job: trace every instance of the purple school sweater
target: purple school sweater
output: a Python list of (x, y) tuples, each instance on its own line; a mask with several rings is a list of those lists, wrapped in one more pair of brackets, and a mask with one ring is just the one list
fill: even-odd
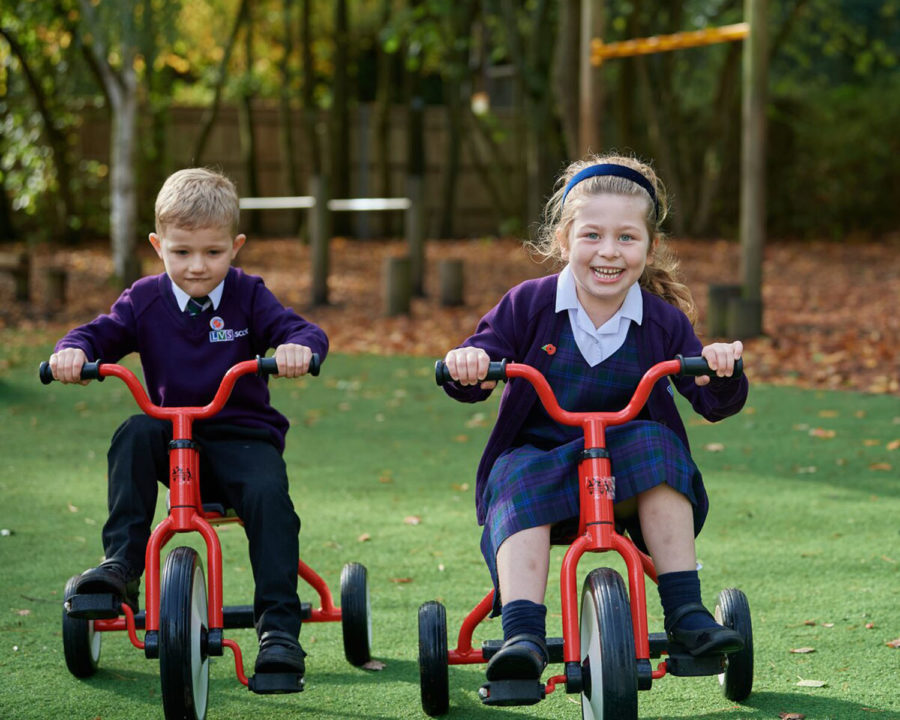
[[(486, 351), (492, 360), (507, 360), (531, 365), (545, 374), (553, 357), (541, 348), (549, 344), (557, 344), (562, 329), (569, 320), (567, 311), (555, 312), (557, 274), (523, 282), (512, 289), (480, 320), (475, 333), (461, 345), (479, 347)], [(699, 356), (703, 346), (684, 313), (655, 295), (643, 290), (643, 322), (636, 328), (641, 372), (658, 362), (673, 359), (679, 353), (685, 356)], [(539, 401), (530, 383), (522, 377), (507, 381), (501, 398), (497, 418), (478, 467), (476, 479), (476, 505), (478, 522), (483, 525), (485, 518), (483, 494), (492, 467), (499, 455), (513, 444), (533, 404)], [(749, 385), (746, 376), (738, 378), (714, 378), (707, 386), (697, 387), (693, 377), (672, 378), (672, 383), (698, 413), (708, 420), (715, 422), (738, 412), (746, 400)], [(685, 428), (677, 410), (669, 382), (664, 378), (655, 385), (645, 406), (651, 419), (668, 427), (678, 435), (689, 450)], [(464, 402), (477, 402), (485, 399), (491, 394), (476, 385), (466, 387), (453, 382), (443, 385), (449, 396)], [(704, 494), (698, 500), (706, 513), (708, 501)]]
[[(140, 279), (120, 295), (109, 312), (67, 333), (56, 345), (56, 350), (73, 347), (82, 349), (90, 360), (115, 362), (131, 352), (139, 353), (148, 394), (152, 402), (161, 406), (204, 406), (212, 400), (226, 371), (238, 362), (254, 358), (281, 344), (294, 343), (308, 346), (324, 360), (328, 347), (327, 337), (321, 329), (282, 305), (265, 286), (262, 279), (232, 267), (227, 274), (219, 307), (192, 318), (178, 309), (169, 278), (165, 273)], [(268, 430), (282, 452), (289, 421), (271, 406), (267, 380), (254, 374), (240, 378), (223, 410), (207, 422), (225, 423)]]

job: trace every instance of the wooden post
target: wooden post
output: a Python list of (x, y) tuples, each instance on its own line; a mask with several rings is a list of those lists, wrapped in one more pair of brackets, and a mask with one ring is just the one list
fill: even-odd
[(603, 17), (603, 3), (599, 3), (594, 0), (581, 0), (581, 24), (579, 86), (579, 142), (581, 154), (601, 152), (602, 148), (602, 122), (603, 92), (602, 65), (594, 66), (592, 62), (591, 44), (594, 37), (602, 38), (604, 26)]
[(462, 259), (448, 258), (440, 261), (438, 268), (439, 274), (440, 296), (440, 302), (442, 306), (456, 306), (464, 304), (464, 265)]
[(17, 255), (17, 266), (11, 273), (13, 277), (15, 286), (15, 297), (16, 301), (28, 301), (30, 297), (29, 288), (31, 264), (31, 257), (28, 252), (24, 251)]
[(331, 217), (328, 209), (329, 189), (329, 184), (327, 176), (323, 174), (312, 178), (310, 184), (315, 202), (312, 209), (310, 248), (311, 294), (311, 302), (315, 306), (328, 304), (329, 247), (331, 233)]
[(741, 298), (742, 287), (737, 284), (710, 284), (708, 290), (706, 333), (708, 337), (724, 337), (732, 333), (729, 321), (729, 310), (732, 300)]
[(419, 298), (425, 295), (424, 287), (425, 223), (424, 200), (424, 176), (410, 173), (407, 178), (407, 196), (411, 203), (410, 207), (406, 210), (405, 223), (406, 238), (411, 265), (411, 292)]
[(734, 307), (730, 314), (734, 318), (728, 333), (734, 337), (752, 337), (762, 334), (762, 269), (766, 214), (765, 195), (766, 120), (765, 116), (767, 80), (767, 0), (744, 0), (744, 15), (750, 26), (750, 33), (744, 44), (743, 55), (742, 154), (740, 221), (742, 298), (733, 302)]
[(410, 309), (411, 289), (411, 260), (409, 256), (388, 257), (383, 260), (383, 283), (385, 298), (385, 315), (392, 316), (409, 313)]
[(61, 306), (65, 303), (67, 286), (67, 271), (62, 267), (46, 267), (44, 272), (45, 282), (45, 291), (44, 298), (46, 303), (51, 306)]

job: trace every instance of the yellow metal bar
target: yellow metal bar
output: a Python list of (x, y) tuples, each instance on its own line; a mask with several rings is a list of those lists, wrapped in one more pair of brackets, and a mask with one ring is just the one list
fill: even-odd
[(591, 41), (591, 64), (598, 67), (605, 59), (626, 57), (656, 53), (725, 42), (741, 40), (748, 36), (750, 31), (749, 24), (745, 22), (726, 26), (630, 40), (607, 44), (596, 38)]

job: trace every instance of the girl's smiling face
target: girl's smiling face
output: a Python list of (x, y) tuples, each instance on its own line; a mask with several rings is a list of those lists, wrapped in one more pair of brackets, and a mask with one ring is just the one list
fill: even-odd
[(578, 299), (596, 327), (600, 326), (615, 314), (621, 306), (630, 287), (640, 279), (650, 255), (651, 240), (647, 225), (648, 199), (638, 196), (603, 193), (582, 197), (567, 233), (558, 232), (557, 240), (574, 276)]

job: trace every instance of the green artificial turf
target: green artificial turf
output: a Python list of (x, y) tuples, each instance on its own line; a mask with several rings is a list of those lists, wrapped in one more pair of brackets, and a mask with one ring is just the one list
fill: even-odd
[[(802, 713), (808, 720), (900, 718), (900, 650), (886, 644), (900, 636), (900, 451), (889, 448), (900, 436), (900, 404), (896, 398), (754, 386), (745, 412), (717, 426), (690, 420), (691, 441), (711, 497), (711, 515), (697, 543), (705, 600), (712, 605), (719, 589), (737, 585), (748, 595), (752, 613), (756, 664), (754, 692), (742, 705), (725, 700), (715, 678), (663, 678), (640, 697), (640, 718), (778, 718), (780, 713)], [(320, 378), (272, 382), (273, 401), (292, 421), (286, 454), (296, 508), (302, 520), (301, 554), (338, 595), (342, 564), (356, 560), (368, 568), (372, 607), (373, 656), (385, 665), (380, 671), (358, 669), (345, 662), (339, 623), (306, 624), (300, 637), (308, 656), (307, 690), (299, 695), (257, 696), (236, 680), (231, 653), (213, 659), (208, 718), (421, 718), (417, 656), (417, 609), (422, 602), (439, 598), (447, 608), (451, 648), (463, 617), (488, 588), (474, 516), (474, 470), (496, 411), (496, 399), (480, 405), (456, 404), (435, 386), (429, 359), (333, 356), (328, 359)], [(64, 664), (60, 625), (62, 592), (66, 579), (99, 561), (100, 531), (105, 518), (105, 453), (110, 435), (121, 420), (136, 410), (125, 387), (115, 377), (86, 387), (38, 384), (35, 366), (50, 349), (8, 343), (0, 353), (0, 528), (10, 531), (0, 537), (0, 672), (0, 718), (72, 718), (122, 720), (162, 717), (157, 661), (145, 659), (123, 633), (105, 634), (99, 671), (87, 681), (71, 677)], [(532, 708), (482, 708), (476, 693), (484, 675), (482, 666), (452, 666), (450, 672), (451, 718), (579, 718), (578, 698), (559, 690)], [(252, 584), (242, 530), (234, 525), (219, 528), (225, 552), (225, 604), (250, 603)], [(225, 631), (241, 644), (249, 671), (256, 653), (252, 630)], [(558, 589), (549, 591), (550, 634), (559, 634)], [(651, 630), (660, 630), (661, 613), (655, 591), (648, 587)], [(583, 575), (591, 564), (622, 568), (618, 558), (591, 555), (581, 565)], [(498, 620), (479, 627), (475, 640), (501, 637)], [(554, 550), (551, 586), (555, 586), (562, 549)], [(180, 535), (173, 543), (199, 546), (195, 538)], [(821, 680), (822, 687), (798, 687), (800, 680)], [(315, 600), (305, 587), (302, 600)]]

